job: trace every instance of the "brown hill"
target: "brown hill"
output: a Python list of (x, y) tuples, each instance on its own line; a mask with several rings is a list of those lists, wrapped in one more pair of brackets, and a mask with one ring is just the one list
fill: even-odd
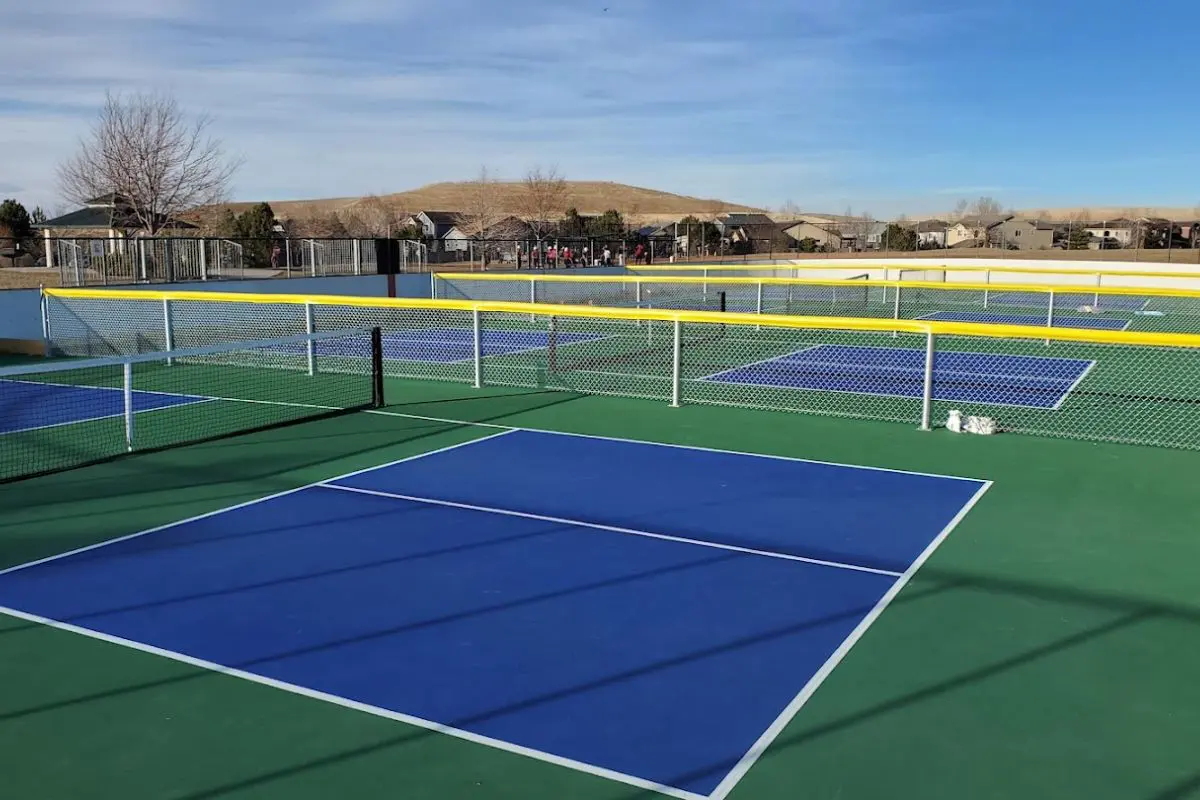
[[(589, 181), (567, 181), (569, 198), (562, 211), (574, 206), (581, 214), (599, 214), (613, 208), (632, 220), (648, 222), (675, 219), (690, 214), (699, 216), (738, 211), (758, 212), (762, 209), (711, 199), (699, 198), (611, 182)], [(445, 182), (432, 184), (408, 191), (385, 195), (378, 198), (399, 213), (408, 214), (426, 210), (460, 210), (469, 207), (471, 194), (479, 187), (476, 182)], [(329, 213), (348, 212), (369, 199), (364, 196), (324, 199), (280, 201), (269, 201), (277, 216), (284, 219), (294, 219)], [(518, 213), (521, 182), (496, 182), (495, 187), (497, 209), (503, 213)], [(253, 202), (236, 202), (225, 205), (236, 213), (251, 207)]]

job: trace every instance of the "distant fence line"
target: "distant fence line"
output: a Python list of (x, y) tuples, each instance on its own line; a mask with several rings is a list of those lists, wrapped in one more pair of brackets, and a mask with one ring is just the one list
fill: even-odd
[[(43, 266), (57, 270), (62, 286), (89, 286), (376, 274), (373, 239), (320, 237), (258, 239), (166, 236), (128, 238), (40, 237), (22, 242), (0, 238), (0, 267)], [(647, 265), (697, 261), (754, 262), (805, 258), (906, 256), (1004, 259), (1073, 257), (1108, 260), (1119, 255), (1122, 260), (1191, 263), (1200, 262), (1200, 249), (1170, 247), (1153, 249), (1061, 249), (1016, 250), (998, 247), (906, 249), (892, 246), (887, 237), (860, 250), (821, 248), (810, 252), (795, 241), (770, 238), (702, 242), (687, 238), (628, 236), (548, 236), (542, 239), (445, 239), (433, 241), (402, 240), (402, 271), (549, 269), (569, 267)]]

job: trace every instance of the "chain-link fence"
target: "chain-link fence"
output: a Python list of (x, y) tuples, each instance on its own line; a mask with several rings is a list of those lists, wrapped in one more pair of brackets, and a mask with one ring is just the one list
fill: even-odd
[(867, 274), (851, 275), (840, 280), (731, 277), (664, 277), (528, 275), (432, 273), (432, 297), (439, 299), (633, 307), (653, 309), (722, 310), (760, 314), (880, 318), (1017, 325), (1104, 330), (1200, 333), (1200, 289), (1184, 289), (1046, 286), (1031, 284), (955, 284), (914, 278), (929, 277), (926, 272), (902, 271), (905, 281), (870, 280)]
[(63, 355), (114, 355), (326, 331), (382, 327), (384, 372), (395, 377), (554, 389), (683, 403), (701, 403), (897, 421), (929, 428), (944, 425), (951, 412), (991, 417), (1003, 431), (1200, 449), (1200, 335), (915, 320), (830, 318), (573, 306), (374, 298), (321, 298), (268, 301), (262, 296), (216, 293), (204, 300), (168, 292), (47, 290), (43, 312), (50, 351)]

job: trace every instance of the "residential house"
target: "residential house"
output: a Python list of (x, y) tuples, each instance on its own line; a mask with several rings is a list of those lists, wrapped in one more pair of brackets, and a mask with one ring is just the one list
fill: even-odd
[(446, 211), (421, 211), (402, 220), (401, 225), (405, 227), (410, 226), (420, 229), (425, 239), (430, 240), (443, 240), (451, 229), (460, 223), (462, 215), (458, 212)]
[(797, 244), (807, 239), (814, 240), (820, 249), (827, 252), (831, 252), (841, 250), (843, 246), (843, 238), (841, 233), (835, 225), (824, 222), (818, 223), (805, 219), (790, 223), (782, 223), (782, 233)]
[(1049, 250), (1053, 245), (1055, 225), (1048, 222), (1015, 217), (1007, 217), (989, 227), (987, 233), (987, 240), (990, 246), (1007, 249), (1028, 250)]
[(917, 237), (917, 244), (920, 249), (941, 249), (947, 247), (947, 232), (950, 227), (950, 223), (939, 219), (923, 220), (908, 226), (915, 230)]
[(732, 226), (727, 226), (723, 238), (736, 252), (751, 253), (762, 253), (794, 249), (796, 243), (784, 232), (783, 227), (790, 227), (791, 223), (782, 223), (768, 222), (766, 223), (749, 223)]
[(1088, 244), (1091, 249), (1127, 248), (1133, 243), (1135, 224), (1132, 220), (1121, 218), (1112, 220), (1085, 223), (1085, 230), (1090, 234), (1092, 241)]
[(988, 231), (994, 226), (1004, 221), (1005, 217), (999, 216), (968, 216), (960, 219), (948, 228), (945, 236), (946, 246), (950, 248), (975, 247), (982, 247), (988, 244)]
[(719, 216), (712, 222), (723, 238), (732, 238), (732, 232), (737, 229), (746, 227), (774, 225), (775, 223), (768, 215), (756, 213), (727, 213)]

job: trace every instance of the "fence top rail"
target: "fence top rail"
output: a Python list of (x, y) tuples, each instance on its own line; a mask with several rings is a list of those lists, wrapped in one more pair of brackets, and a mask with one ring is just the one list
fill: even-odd
[(895, 263), (853, 259), (839, 259), (817, 264), (729, 264), (713, 263), (653, 265), (627, 265), (626, 270), (638, 272), (673, 272), (693, 270), (742, 271), (773, 269), (819, 270), (893, 269), (921, 271), (970, 272), (1002, 272), (1018, 274), (1064, 274), (1090, 276), (1183, 278), (1200, 278), (1200, 272), (1107, 269), (1101, 266), (1090, 268), (1056, 267), (1048, 268), (1013, 266), (1005, 266), (1001, 263), (983, 261), (977, 266), (939, 264), (936, 260), (930, 258), (928, 264), (911, 261)]
[(497, 273), (474, 273), (434, 272), (435, 279), (455, 281), (511, 282), (534, 283), (538, 282), (604, 284), (680, 284), (739, 285), (828, 286), (845, 288), (880, 287), (891, 287), (945, 291), (973, 291), (1043, 293), (1094, 295), (1127, 295), (1200, 298), (1200, 289), (1187, 289), (1163, 287), (1099, 286), (1062, 284), (961, 282), (947, 283), (923, 281), (883, 280), (864, 279), (851, 282), (844, 279), (779, 278), (773, 277), (704, 276), (557, 275), (546, 274), (524, 275)]
[(1188, 348), (1200, 348), (1200, 334), (1193, 334), (1065, 328), (925, 320), (906, 320), (848, 317), (790, 316), (732, 312), (627, 308), (583, 305), (537, 304), (519, 302), (325, 295), (296, 295), (264, 293), (53, 288), (43, 290), (44, 296), (64, 299), (129, 300), (146, 302), (181, 301), (251, 305), (315, 305), (402, 310), (436, 310), (501, 313), (571, 318), (696, 323), (754, 328), (774, 328), (892, 332), (993, 338), (1050, 340), (1083, 343)]

